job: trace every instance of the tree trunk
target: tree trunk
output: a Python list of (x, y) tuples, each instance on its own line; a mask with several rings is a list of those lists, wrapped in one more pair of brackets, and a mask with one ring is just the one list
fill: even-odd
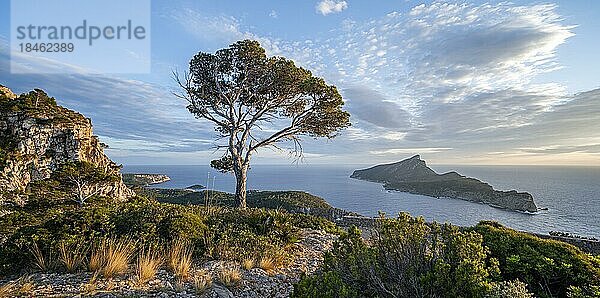
[(246, 184), (247, 180), (247, 172), (248, 166), (243, 166), (238, 169), (240, 170), (235, 171), (236, 181), (236, 186), (235, 201), (236, 207), (242, 209), (246, 209), (246, 200), (247, 188)]

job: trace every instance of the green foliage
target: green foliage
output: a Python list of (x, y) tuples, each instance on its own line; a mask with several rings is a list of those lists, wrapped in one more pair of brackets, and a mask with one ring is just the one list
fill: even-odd
[(219, 159), (213, 160), (210, 163), (211, 167), (223, 173), (232, 173), (234, 169), (233, 158), (229, 155), (225, 155)]
[(502, 280), (511, 280), (518, 279), (528, 284), (531, 291), (538, 297), (563, 297), (567, 295), (570, 287), (577, 287), (596, 286), (600, 285), (600, 262), (595, 258), (585, 253), (573, 246), (559, 241), (542, 239), (529, 234), (515, 231), (492, 222), (482, 222), (472, 229), (482, 235), (485, 245), (490, 248), (490, 256), (499, 261)]
[(330, 279), (335, 284), (325, 285), (323, 277), (303, 280), (303, 288), (297, 287), (295, 294), (301, 297), (306, 294), (305, 289), (318, 292), (320, 286), (324, 291), (330, 287), (349, 286), (352, 293), (359, 293), (365, 297), (483, 297), (491, 288), (491, 279), (498, 271), (496, 262), (488, 259), (487, 251), (483, 245), (481, 236), (473, 232), (462, 232), (456, 227), (450, 225), (428, 224), (421, 218), (413, 218), (403, 212), (397, 219), (382, 219), (378, 222), (375, 234), (367, 244), (362, 238), (360, 231), (355, 228), (350, 229), (346, 235), (341, 236), (330, 253), (325, 258), (324, 273), (333, 272), (342, 280)]
[(80, 124), (89, 124), (89, 121), (85, 117), (78, 113), (57, 105), (55, 98), (49, 96), (42, 90), (36, 89), (34, 90), (20, 95), (14, 99), (8, 99), (5, 97), (0, 98), (0, 110), (4, 111), (8, 111), (16, 113), (24, 113), (35, 118), (39, 124), (49, 123)]
[(337, 229), (331, 222), (306, 215), (288, 213), (281, 210), (251, 209), (241, 210), (224, 207), (216, 207), (184, 206), (157, 202), (152, 199), (139, 197), (123, 203), (95, 200), (81, 207), (59, 200), (33, 202), (0, 218), (0, 235), (6, 239), (5, 245), (0, 248), (0, 275), (15, 273), (29, 266), (33, 260), (29, 248), (35, 244), (44, 252), (56, 251), (61, 243), (69, 244), (79, 242), (90, 244), (111, 237), (118, 238), (127, 237), (144, 246), (159, 246), (181, 237), (193, 243), (196, 258), (219, 258), (242, 261), (245, 257), (258, 259), (264, 256), (272, 257), (279, 263), (286, 263), (290, 257), (287, 247), (300, 238), (300, 228), (305, 227), (318, 228), (322, 226), (333, 231)]
[(339, 274), (333, 271), (329, 271), (319, 275), (308, 276), (301, 279), (301, 281), (294, 285), (294, 290), (291, 297), (296, 298), (312, 298), (316, 297), (329, 298), (345, 298), (360, 297), (360, 295), (340, 278)]
[(589, 285), (587, 286), (570, 286), (568, 290), (567, 297), (572, 298), (595, 298), (600, 297), (600, 286), (596, 285)]
[[(310, 71), (296, 66), (293, 61), (282, 57), (268, 57), (258, 41), (242, 40), (214, 53), (199, 52), (189, 61), (189, 73), (184, 78), (174, 75), (183, 92), (180, 96), (189, 102), (187, 108), (195, 117), (211, 122), (224, 143), (217, 148), (227, 148), (226, 154), (222, 159), (211, 161), (211, 166), (223, 172), (234, 172), (236, 179), (236, 207), (246, 208), (246, 178), (252, 154), (262, 148), (286, 142), (291, 152), (298, 154), (302, 151), (301, 140), (302, 136), (334, 138), (340, 130), (350, 126), (349, 113), (342, 110), (344, 102), (336, 87), (326, 83), (324, 79), (313, 76)], [(273, 132), (265, 135), (269, 127)]]
[(492, 288), (490, 292), (485, 298), (532, 298), (535, 296), (527, 290), (527, 285), (519, 280), (512, 281), (505, 281), (493, 283)]
[(87, 199), (98, 194), (98, 187), (106, 183), (116, 181), (121, 178), (114, 173), (104, 170), (89, 162), (79, 161), (74, 162), (68, 162), (62, 165), (58, 170), (53, 172), (49, 180), (55, 181), (57, 188), (70, 196), (71, 200), (83, 205)]
[[(328, 226), (328, 229), (335, 226), (329, 221), (322, 218), (333, 219), (333, 214), (344, 214), (348, 212), (333, 207), (327, 203), (324, 199), (305, 192), (297, 191), (249, 191), (247, 199), (248, 206), (254, 208), (282, 209), (292, 213), (307, 213), (314, 216), (304, 218), (310, 222), (306, 227)], [(167, 202), (176, 204), (191, 205), (206, 205), (205, 199), (208, 192), (210, 200), (209, 205), (214, 206), (222, 206), (235, 207), (235, 202), (233, 194), (209, 190), (198, 191), (169, 189), (143, 189), (138, 192), (140, 192), (161, 202)]]

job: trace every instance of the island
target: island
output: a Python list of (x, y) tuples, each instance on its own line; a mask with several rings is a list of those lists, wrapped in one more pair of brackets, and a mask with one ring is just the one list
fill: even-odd
[(191, 185), (185, 188), (187, 190), (192, 190), (197, 191), (201, 190), (206, 189), (206, 187), (202, 185), (198, 184), (193, 184), (195, 185)]
[(158, 184), (166, 182), (172, 180), (167, 175), (161, 174), (136, 173), (135, 173), (122, 173), (124, 183), (130, 187), (143, 187), (154, 184)]
[(351, 178), (382, 183), (385, 189), (411, 193), (439, 198), (451, 198), (486, 204), (494, 207), (523, 212), (537, 212), (538, 208), (531, 194), (524, 192), (495, 190), (491, 185), (474, 178), (465, 177), (454, 171), (442, 174), (437, 173), (426, 165), (425, 161), (421, 159), (419, 154), (412, 157), (395, 163), (378, 165), (365, 169), (357, 170), (352, 173)]

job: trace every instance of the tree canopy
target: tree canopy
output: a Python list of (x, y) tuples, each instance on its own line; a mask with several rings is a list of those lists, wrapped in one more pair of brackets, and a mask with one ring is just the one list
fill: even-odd
[(339, 130), (349, 126), (349, 114), (342, 109), (344, 102), (336, 87), (326, 83), (324, 79), (313, 76), (309, 70), (296, 66), (293, 61), (282, 57), (268, 57), (258, 41), (242, 40), (212, 54), (200, 52), (191, 59), (188, 72), (182, 77), (175, 73), (175, 79), (184, 92), (177, 95), (188, 101), (187, 109), (198, 118), (212, 122), (218, 135), (217, 149), (226, 149), (222, 159), (211, 163), (219, 169), (234, 172), (237, 181), (236, 195), (241, 207), (245, 207), (245, 188), (246, 174), (252, 154), (262, 147), (272, 147), (281, 149), (280, 144), (285, 143), (292, 144), (287, 148), (299, 157), (302, 153), (301, 136), (334, 138)]

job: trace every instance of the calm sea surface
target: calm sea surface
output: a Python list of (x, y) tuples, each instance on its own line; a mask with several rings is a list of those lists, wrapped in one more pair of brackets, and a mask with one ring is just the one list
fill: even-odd
[[(271, 190), (301, 190), (324, 198), (333, 206), (373, 217), (379, 211), (383, 211), (390, 215), (403, 211), (432, 220), (460, 225), (472, 225), (481, 220), (495, 220), (516, 229), (544, 233), (551, 231), (561, 231), (600, 238), (600, 167), (553, 167), (541, 166), (537, 167), (491, 166), (430, 166), (439, 173), (455, 170), (464, 175), (477, 178), (493, 185), (496, 189), (526, 191), (533, 195), (538, 206), (549, 209), (532, 215), (498, 209), (485, 205), (452, 199), (440, 199), (398, 192), (385, 191), (380, 184), (348, 178), (354, 170), (365, 166), (332, 166), (298, 165), (268, 166), (255, 165), (250, 171), (248, 181), (248, 189)], [(166, 188), (182, 188), (194, 184), (207, 185), (207, 173), (214, 177), (214, 189), (233, 193), (235, 187), (234, 178), (230, 175), (218, 173), (207, 166), (125, 166), (123, 172), (157, 173), (169, 175), (173, 180), (156, 186)], [(212, 189), (213, 181), (212, 177), (209, 183)]]

